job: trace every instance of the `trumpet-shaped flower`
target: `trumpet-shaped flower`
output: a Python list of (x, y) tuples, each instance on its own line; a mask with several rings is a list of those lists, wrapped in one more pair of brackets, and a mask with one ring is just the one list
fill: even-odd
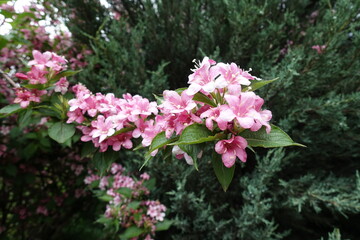
[(214, 68), (211, 66), (217, 63), (213, 60), (209, 59), (208, 57), (204, 57), (203, 61), (199, 64), (199, 67), (193, 70), (194, 72), (193, 74), (189, 75), (189, 80), (188, 82), (190, 85), (187, 91), (186, 90), (187, 94), (191, 96), (202, 90), (206, 93), (210, 93), (214, 91), (215, 89), (215, 79), (219, 74), (219, 73), (216, 68)]
[(184, 111), (188, 113), (193, 109), (196, 107), (196, 103), (192, 100), (192, 96), (190, 96), (184, 91), (183, 91), (180, 96), (176, 91), (172, 91), (166, 90), (163, 93), (164, 99), (165, 101), (158, 107), (162, 108), (163, 112), (166, 113), (180, 113)]
[(220, 140), (215, 146), (215, 150), (217, 153), (222, 155), (222, 161), (224, 165), (228, 168), (232, 167), (235, 163), (236, 157), (240, 159), (242, 162), (246, 162), (247, 156), (245, 149), (247, 146), (247, 140), (240, 136), (231, 135), (233, 136), (230, 139), (226, 140)]
[(92, 121), (91, 125), (94, 129), (91, 131), (89, 135), (93, 138), (95, 138), (99, 137), (99, 143), (100, 143), (106, 139), (108, 137), (114, 134), (115, 133), (115, 129), (113, 128), (113, 124), (111, 120), (107, 119), (105, 119), (105, 117), (101, 115), (99, 115), (95, 121)]

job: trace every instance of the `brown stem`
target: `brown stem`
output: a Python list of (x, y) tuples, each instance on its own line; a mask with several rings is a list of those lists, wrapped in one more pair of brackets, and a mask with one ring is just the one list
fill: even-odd
[(0, 69), (0, 73), (11, 85), (15, 88), (19, 88), (20, 86), (20, 85), (16, 83), (4, 72)]

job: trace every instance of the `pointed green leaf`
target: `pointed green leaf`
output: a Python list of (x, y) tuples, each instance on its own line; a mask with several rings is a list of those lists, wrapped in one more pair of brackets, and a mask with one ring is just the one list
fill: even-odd
[(54, 124), (48, 129), (48, 133), (50, 137), (51, 138), (59, 143), (63, 143), (65, 142), (72, 137), (75, 133), (75, 127), (72, 125), (60, 122), (58, 122)]
[(211, 135), (211, 131), (207, 129), (205, 125), (197, 124), (194, 124), (190, 125), (185, 128), (180, 136), (179, 140), (167, 145), (175, 145), (192, 144), (196, 144), (211, 141), (216, 141), (214, 140), (225, 138), (225, 134), (221, 133), (219, 133), (213, 136)]
[(246, 130), (240, 133), (240, 136), (244, 137), (247, 141), (249, 146), (254, 147), (274, 148), (277, 147), (293, 146), (297, 146), (306, 147), (303, 145), (295, 142), (282, 130), (278, 127), (274, 125), (271, 125), (271, 131), (268, 135), (265, 130), (265, 127), (263, 127), (258, 131), (254, 132), (249, 130)]
[(27, 109), (25, 111), (20, 113), (19, 116), (18, 121), (20, 129), (21, 128), (23, 128), (29, 125), (32, 119), (32, 114), (33, 112), (31, 108)]
[(128, 210), (133, 209), (135, 210), (138, 209), (141, 203), (140, 201), (134, 201), (130, 202), (127, 206), (127, 208)]
[(193, 96), (193, 100), (196, 101), (204, 103), (211, 106), (215, 107), (217, 106), (214, 101), (213, 101), (208, 97), (202, 93), (199, 92), (197, 93)]
[(212, 160), (212, 164), (217, 178), (221, 185), (224, 191), (226, 192), (234, 176), (235, 164), (230, 168), (225, 167), (222, 161), (221, 156), (215, 152), (213, 152)]
[(107, 171), (109, 170), (112, 164), (112, 163), (116, 161), (118, 157), (118, 152), (112, 151), (113, 150), (108, 150), (105, 152), (96, 152), (93, 157), (92, 162), (95, 168), (99, 170), (100, 174), (101, 175), (102, 175)]
[(251, 82), (250, 86), (246, 87), (242, 89), (243, 92), (250, 91), (254, 91), (264, 86), (277, 80), (279, 79), (277, 78), (270, 80), (251, 80)]
[(150, 146), (149, 149), (148, 153), (150, 153), (166, 145), (167, 145), (172, 142), (177, 140), (177, 137), (166, 138), (165, 132), (163, 131), (156, 135), (152, 141)]
[(127, 239), (136, 237), (142, 234), (143, 232), (144, 234), (144, 229), (139, 228), (135, 226), (130, 226), (132, 227), (127, 228), (124, 233), (120, 235), (120, 239)]
[(117, 131), (112, 135), (107, 138), (109, 138), (117, 135), (131, 131), (135, 129), (135, 126), (133, 126), (129, 127), (123, 128)]
[(51, 80), (53, 83), (53, 81), (57, 81), (61, 79), (59, 78), (72, 76), (74, 75), (82, 71), (82, 70), (75, 71), (71, 70), (67, 70), (63, 71), (54, 76)]
[(22, 109), (20, 105), (18, 104), (10, 104), (12, 105), (8, 105), (0, 109), (0, 114), (11, 114), (15, 113), (20, 110)]
[(156, 230), (154, 231), (161, 231), (168, 230), (173, 223), (173, 221), (169, 220), (165, 220), (161, 222), (159, 222), (154, 226), (156, 226)]
[(128, 198), (130, 198), (132, 194), (132, 189), (126, 187), (122, 187), (114, 191), (116, 192), (123, 195), (124, 196)]
[(147, 188), (148, 190), (152, 191), (155, 187), (156, 183), (156, 179), (154, 178), (152, 178), (146, 181), (144, 181), (143, 186)]
[(28, 89), (34, 89), (43, 90), (49, 87), (49, 85), (47, 84), (27, 84), (22, 86)]
[(187, 90), (187, 88), (177, 88), (179, 89), (175, 89), (175, 93), (176, 91), (180, 96), (181, 94), (184, 90)]
[(86, 157), (92, 154), (97, 150), (94, 146), (92, 142), (86, 142), (84, 143), (83, 143), (81, 151), (81, 157)]

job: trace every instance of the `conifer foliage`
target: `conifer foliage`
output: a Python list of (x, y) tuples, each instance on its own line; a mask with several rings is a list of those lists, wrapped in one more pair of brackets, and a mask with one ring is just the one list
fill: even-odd
[[(280, 149), (267, 151), (256, 149), (256, 153), (247, 150), (248, 159), (246, 164), (238, 162), (234, 179), (225, 194), (213, 173), (210, 156), (204, 156), (197, 172), (182, 161), (159, 154), (146, 165), (145, 170), (158, 181), (152, 195), (167, 207), (167, 217), (174, 220), (170, 229), (157, 235), (157, 239), (326, 239), (332, 240), (357, 239), (360, 235), (360, 177), (359, 173), (360, 141), (360, 2), (355, 0), (302, 0), (298, 1), (214, 0), (185, 1), (167, 0), (108, 0), (106, 6), (95, 0), (52, 0), (47, 2), (54, 8), (53, 17), (61, 16), (72, 33), (74, 41), (91, 49), (92, 53), (86, 56), (87, 66), (75, 77), (92, 91), (111, 92), (118, 96), (125, 92), (150, 97), (168, 88), (173, 89), (185, 86), (192, 67), (191, 59), (200, 59), (206, 55), (223, 62), (235, 62), (244, 69), (255, 68), (251, 73), (263, 79), (279, 79), (259, 90), (260, 95), (265, 98), (266, 107), (272, 110), (274, 123), (286, 131), (297, 142), (304, 144), (307, 148)], [(128, 170), (138, 170), (141, 165), (142, 157), (138, 153), (122, 152), (122, 159)]]

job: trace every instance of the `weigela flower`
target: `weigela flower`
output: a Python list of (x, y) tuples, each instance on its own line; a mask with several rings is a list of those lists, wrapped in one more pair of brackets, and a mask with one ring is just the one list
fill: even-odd
[(65, 94), (67, 91), (69, 86), (69, 82), (67, 81), (66, 77), (61, 77), (59, 81), (55, 83), (55, 87), (54, 91), (56, 92), (60, 92), (61, 94)]
[(158, 107), (162, 109), (162, 112), (167, 113), (180, 113), (184, 111), (188, 113), (197, 106), (195, 102), (192, 100), (192, 96), (190, 96), (184, 91), (183, 91), (180, 96), (177, 92), (173, 91), (166, 90), (163, 92), (164, 102)]
[(190, 84), (189, 88), (186, 91), (187, 94), (191, 96), (202, 90), (206, 93), (210, 93), (214, 91), (215, 89), (215, 79), (219, 74), (219, 73), (216, 68), (212, 68), (211, 66), (217, 63), (213, 60), (208, 58), (209, 57), (204, 57), (204, 58), (197, 68), (193, 70), (193, 74), (189, 75), (189, 79), (188, 83)]
[(239, 158), (242, 162), (246, 162), (247, 156), (245, 149), (247, 146), (247, 140), (240, 136), (231, 135), (233, 136), (230, 139), (226, 140), (221, 140), (217, 142), (215, 146), (215, 150), (217, 153), (222, 155), (222, 161), (224, 165), (228, 168), (232, 167), (235, 163), (236, 158)]

